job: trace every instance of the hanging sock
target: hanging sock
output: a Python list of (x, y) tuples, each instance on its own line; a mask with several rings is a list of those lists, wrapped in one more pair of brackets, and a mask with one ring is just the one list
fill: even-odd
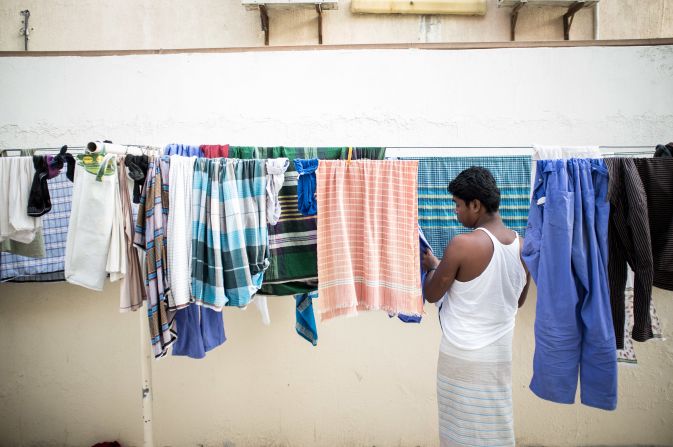
[(124, 162), (128, 171), (128, 176), (134, 181), (133, 194), (133, 203), (140, 204), (140, 199), (146, 178), (149, 164), (149, 160), (147, 156), (143, 155), (142, 156), (126, 155)]
[(267, 159), (266, 163), (267, 175), (266, 193), (267, 193), (266, 201), (267, 205), (267, 220), (269, 225), (276, 225), (281, 216), (281, 205), (279, 201), (279, 192), (283, 185), (285, 178), (285, 173), (289, 165), (289, 160), (286, 158), (278, 158), (276, 159)]
[(28, 200), (27, 213), (29, 216), (38, 217), (48, 213), (51, 209), (51, 202), (47, 184), (48, 170), (47, 162), (44, 156), (35, 155), (33, 158), (33, 163), (35, 170)]
[(72, 183), (74, 180), (74, 174), (76, 161), (72, 154), (67, 153), (67, 145), (62, 146), (58, 155), (54, 156), (48, 155), (46, 156), (48, 167), (48, 179), (52, 179), (59, 175), (62, 168), (67, 164), (66, 172), (66, 176)]
[(298, 334), (305, 339), (310, 342), (313, 346), (317, 346), (318, 335), (315, 320), (312, 300), (318, 298), (318, 291), (314, 291), (308, 293), (295, 295), (296, 305), (296, 323), (295, 328)]
[(297, 187), (298, 201), (298, 209), (301, 214), (307, 216), (317, 215), (316, 181), (316, 177), (315, 172), (318, 167), (319, 159), (294, 159), (295, 168), (299, 175)]

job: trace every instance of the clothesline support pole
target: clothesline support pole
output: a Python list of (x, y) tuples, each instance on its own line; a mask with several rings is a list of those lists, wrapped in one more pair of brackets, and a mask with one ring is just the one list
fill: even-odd
[(153, 430), (153, 400), (151, 371), (152, 361), (152, 356), (150, 350), (149, 330), (145, 313), (141, 309), (136, 313), (139, 315), (140, 327), (140, 332), (141, 374), (141, 389), (142, 403), (143, 425), (143, 447), (154, 447)]

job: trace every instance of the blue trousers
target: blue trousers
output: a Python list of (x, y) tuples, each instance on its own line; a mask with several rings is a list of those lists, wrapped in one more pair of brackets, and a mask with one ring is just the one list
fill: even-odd
[(206, 307), (191, 303), (186, 307), (178, 310), (175, 317), (176, 323), (177, 339), (173, 346), (172, 354), (175, 356), (187, 356), (196, 359), (200, 359), (205, 357), (207, 352), (222, 344), (226, 341), (222, 313)]
[(574, 403), (579, 373), (581, 387), (581, 402), (586, 405), (607, 410), (615, 410), (617, 401), (617, 364), (607, 276), (607, 243), (609, 204), (606, 200), (608, 181), (607, 168), (602, 160), (574, 159), (568, 160), (538, 161), (536, 177), (523, 250), (523, 258), (538, 288), (535, 327), (535, 348), (531, 389), (539, 397), (555, 402), (570, 404)]

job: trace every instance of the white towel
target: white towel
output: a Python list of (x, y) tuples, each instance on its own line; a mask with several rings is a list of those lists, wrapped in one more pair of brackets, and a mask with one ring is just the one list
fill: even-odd
[(169, 185), (169, 208), (167, 230), (168, 259), (173, 303), (169, 303), (177, 308), (186, 307), (191, 301), (191, 268), (192, 260), (191, 256), (192, 240), (192, 185), (195, 157), (186, 157), (173, 154), (170, 158)]
[[(115, 210), (115, 196), (118, 196), (117, 191), (118, 178), (115, 171), (112, 175), (103, 175), (98, 182), (95, 174), (89, 172), (78, 162), (76, 166), (70, 217), (64, 264), (65, 277), (68, 282), (98, 291), (102, 291), (107, 273), (108, 258)], [(106, 160), (111, 157), (106, 156)]]
[(270, 225), (276, 225), (281, 215), (281, 207), (278, 196), (284, 182), (285, 177), (285, 173), (289, 165), (289, 160), (286, 158), (277, 158), (275, 159), (269, 159), (266, 161), (267, 175), (267, 183), (266, 187), (267, 197), (267, 220)]
[(28, 199), (35, 170), (33, 164), (32, 157), (20, 157), (0, 157), (0, 242), (8, 239), (27, 244), (34, 240), (36, 234), (42, 230), (42, 217), (32, 217), (27, 214)]

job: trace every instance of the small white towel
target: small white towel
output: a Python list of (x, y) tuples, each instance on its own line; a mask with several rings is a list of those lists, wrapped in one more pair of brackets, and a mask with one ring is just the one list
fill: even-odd
[(278, 196), (284, 182), (285, 173), (289, 165), (289, 160), (286, 158), (279, 158), (275, 159), (269, 159), (266, 161), (267, 175), (267, 183), (266, 187), (267, 197), (267, 220), (270, 225), (276, 225), (281, 215), (281, 207)]

